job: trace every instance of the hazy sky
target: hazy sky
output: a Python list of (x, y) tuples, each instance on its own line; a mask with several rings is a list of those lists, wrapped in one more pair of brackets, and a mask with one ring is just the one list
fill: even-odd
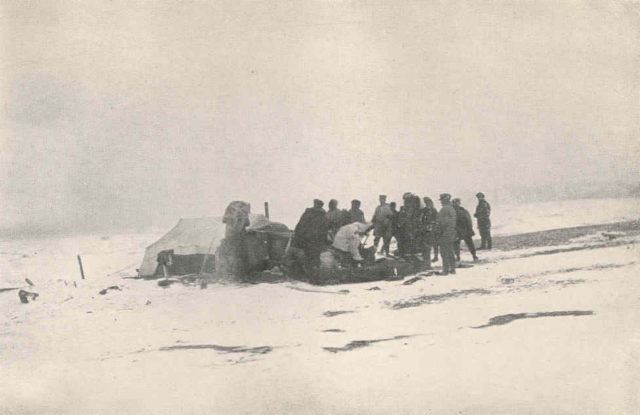
[(298, 215), (315, 197), (339, 199), (344, 207), (355, 196), (372, 209), (380, 191), (398, 201), (405, 190), (435, 196), (446, 190), (471, 201), (477, 189), (489, 194), (517, 186), (640, 180), (640, 4), (636, 1), (520, 1), (516, 2), (340, 1), (117, 2), (11, 1), (1, 1), (0, 118), (0, 226), (45, 225), (83, 229), (94, 225), (119, 226), (172, 222), (183, 216), (221, 215), (229, 200), (248, 200), (258, 212), (267, 199), (275, 216)]

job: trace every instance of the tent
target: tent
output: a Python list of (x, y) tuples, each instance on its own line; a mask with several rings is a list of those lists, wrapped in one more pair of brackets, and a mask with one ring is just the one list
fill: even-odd
[[(180, 219), (176, 226), (156, 242), (146, 248), (142, 264), (138, 270), (139, 276), (163, 276), (163, 270), (158, 265), (158, 256), (167, 253), (171, 258), (171, 262), (168, 266), (168, 274), (173, 275), (183, 275), (193, 273), (198, 273), (202, 270), (206, 273), (214, 273), (216, 264), (215, 254), (225, 236), (226, 226), (221, 217), (207, 217), (203, 218)], [(245, 228), (249, 234), (258, 236), (249, 236), (247, 240), (249, 247), (249, 262), (253, 265), (260, 260), (255, 256), (275, 258), (282, 256), (288, 238), (290, 232), (286, 226), (276, 222), (272, 222), (263, 215), (257, 214), (249, 214), (249, 225)]]
[[(142, 264), (138, 271), (140, 276), (151, 276), (157, 274), (158, 266), (158, 254), (164, 251), (173, 251), (173, 256), (187, 256), (183, 259), (192, 265), (188, 266), (180, 272), (170, 272), (174, 274), (190, 273), (184, 271), (199, 272), (206, 254), (213, 257), (216, 247), (220, 244), (220, 240), (225, 237), (225, 227), (220, 217), (205, 217), (201, 218), (180, 219), (174, 228), (157, 241), (146, 248)], [(184, 264), (176, 264), (181, 268), (185, 268)]]

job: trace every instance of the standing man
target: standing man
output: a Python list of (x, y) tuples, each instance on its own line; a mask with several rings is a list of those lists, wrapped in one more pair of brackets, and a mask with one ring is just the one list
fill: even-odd
[(351, 208), (348, 212), (348, 224), (357, 222), (361, 223), (365, 223), (365, 217), (363, 211), (360, 209), (361, 203), (359, 200), (355, 199), (351, 201)]
[(304, 251), (308, 269), (316, 266), (319, 261), (320, 254), (327, 245), (327, 241), (328, 223), (326, 217), (326, 212), (323, 208), (323, 202), (318, 199), (314, 199), (312, 208), (307, 208), (301, 217), (295, 228), (292, 242), (292, 246), (300, 249)]
[(477, 261), (476, 251), (472, 237), (474, 234), (471, 216), (467, 210), (461, 206), (461, 202), (459, 198), (455, 198), (451, 203), (456, 211), (456, 229), (457, 235), (454, 246), (455, 254), (458, 261), (460, 261), (460, 255), (461, 241), (464, 241), (468, 249), (472, 255), (474, 261)]
[(392, 231), (392, 219), (393, 213), (390, 207), (386, 202), (386, 195), (380, 195), (379, 200), (380, 204), (376, 209), (372, 221), (374, 228), (374, 245), (376, 250), (378, 249), (378, 245), (381, 237), (383, 240), (383, 244), (382, 251), (385, 255), (389, 255), (389, 247)]
[(456, 236), (456, 212), (451, 203), (451, 195), (446, 193), (440, 194), (440, 201), (442, 205), (442, 209), (438, 213), (436, 218), (439, 229), (439, 235), (440, 251), (443, 263), (442, 268), (442, 275), (455, 274), (455, 263), (454, 244)]
[(422, 255), (427, 268), (431, 269), (431, 248), (437, 246), (435, 234), (436, 222), (438, 212), (434, 205), (432, 200), (428, 197), (424, 197), (423, 199), (425, 206), (421, 211), (420, 221), (420, 225), (422, 249)]
[(477, 219), (477, 223), (481, 238), (481, 245), (479, 249), (492, 249), (491, 226), (490, 216), (491, 212), (491, 205), (485, 200), (485, 196), (481, 191), (475, 195), (479, 201), (474, 215)]
[(333, 241), (334, 236), (343, 224), (344, 220), (344, 212), (338, 209), (338, 201), (332, 198), (329, 203), (329, 209), (327, 213), (326, 212), (326, 217), (329, 229), (328, 232), (330, 242)]

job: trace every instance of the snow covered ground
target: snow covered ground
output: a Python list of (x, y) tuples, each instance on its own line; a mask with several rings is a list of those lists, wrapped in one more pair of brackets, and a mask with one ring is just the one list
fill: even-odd
[[(145, 246), (156, 240), (159, 234), (95, 236), (1, 241), (2, 287), (21, 287), (40, 293), (38, 300), (20, 305), (15, 291), (0, 292), (0, 413), (17, 414), (188, 414), (361, 413), (452, 414), (637, 414), (640, 406), (640, 235), (622, 233), (611, 239), (600, 234), (585, 236), (562, 246), (482, 253), (483, 262), (449, 277), (422, 277), (411, 284), (398, 281), (319, 287), (294, 282), (240, 286), (212, 284), (206, 289), (176, 284), (163, 289), (154, 281), (122, 279), (138, 266)], [(533, 209), (504, 233), (568, 226), (611, 221), (638, 218), (638, 200), (598, 202), (582, 217), (566, 205), (565, 221), (535, 226), (531, 216), (555, 210)], [(82, 253), (87, 279), (80, 280), (75, 253)], [(111, 285), (121, 288), (102, 295), (98, 292)], [(29, 289), (23, 278), (28, 277), (36, 286)]]

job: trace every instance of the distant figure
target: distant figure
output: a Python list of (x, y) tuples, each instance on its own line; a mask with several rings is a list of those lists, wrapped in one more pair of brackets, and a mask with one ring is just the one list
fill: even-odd
[(356, 222), (365, 223), (365, 217), (364, 212), (360, 209), (361, 203), (359, 200), (355, 199), (351, 201), (351, 208), (348, 212), (348, 224), (354, 223)]
[(389, 206), (392, 212), (391, 221), (391, 233), (392, 237), (396, 239), (397, 244), (399, 229), (398, 225), (399, 211), (397, 210), (397, 206), (396, 202), (390, 202)]
[(303, 250), (308, 265), (312, 267), (318, 263), (320, 254), (327, 244), (328, 223), (326, 217), (326, 212), (323, 208), (323, 202), (318, 199), (314, 199), (312, 208), (307, 208), (301, 217), (294, 231), (292, 246)]
[(442, 275), (455, 274), (455, 263), (454, 244), (456, 236), (456, 212), (451, 203), (451, 196), (446, 193), (440, 194), (440, 201), (442, 205), (442, 209), (437, 213), (437, 222), (439, 230), (439, 234), (438, 236), (443, 264), (442, 267)]
[(400, 210), (398, 217), (398, 236), (396, 237), (398, 244), (399, 256), (404, 257), (409, 254), (415, 254), (418, 250), (417, 238), (418, 234), (418, 228), (420, 220), (420, 201), (419, 197), (407, 191), (403, 196), (403, 205)]
[(421, 211), (420, 222), (421, 244), (423, 260), (425, 261), (427, 268), (431, 268), (431, 248), (437, 249), (437, 242), (435, 233), (436, 229), (436, 221), (438, 212), (434, 205), (432, 200), (428, 197), (424, 197), (423, 199), (425, 206)]
[(383, 243), (382, 252), (387, 255), (389, 254), (389, 246), (392, 233), (391, 224), (392, 226), (391, 220), (393, 213), (390, 207), (386, 202), (386, 195), (380, 195), (379, 200), (380, 204), (376, 209), (372, 221), (374, 228), (374, 246), (377, 250), (380, 239), (383, 238)]
[(362, 237), (373, 226), (369, 223), (354, 222), (354, 223), (342, 226), (336, 234), (332, 246), (343, 253), (350, 253), (352, 261), (360, 262), (364, 260), (361, 255), (360, 250)]
[(329, 209), (325, 216), (327, 220), (329, 229), (328, 230), (329, 241), (333, 241), (334, 236), (340, 228), (340, 227), (344, 225), (345, 219), (345, 215), (344, 211), (338, 209), (338, 201), (332, 198), (329, 203)]
[(481, 237), (481, 245), (479, 249), (492, 249), (491, 226), (490, 216), (491, 212), (491, 206), (485, 199), (485, 195), (481, 192), (476, 194), (478, 202), (474, 216), (477, 220), (478, 229)]
[(474, 243), (472, 238), (475, 234), (471, 217), (468, 211), (461, 206), (461, 202), (459, 198), (453, 199), (452, 204), (457, 213), (456, 231), (457, 235), (454, 246), (454, 250), (458, 261), (461, 260), (460, 255), (461, 241), (464, 241), (468, 249), (472, 255), (474, 262), (478, 260)]

